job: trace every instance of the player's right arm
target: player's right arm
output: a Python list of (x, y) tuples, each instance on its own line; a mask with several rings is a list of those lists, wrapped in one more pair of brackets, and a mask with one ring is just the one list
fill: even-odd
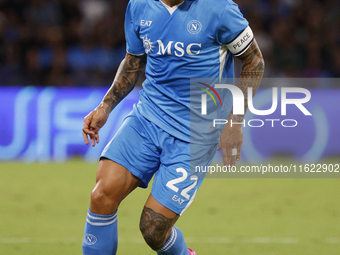
[(122, 99), (130, 93), (134, 87), (138, 80), (145, 70), (146, 59), (146, 55), (137, 56), (127, 53), (125, 58), (121, 63), (115, 77), (114, 81), (101, 102), (97, 107), (84, 118), (83, 129), (83, 137), (87, 146), (91, 140), (92, 147), (99, 142), (99, 131), (103, 126), (106, 122), (108, 118), (110, 113)]

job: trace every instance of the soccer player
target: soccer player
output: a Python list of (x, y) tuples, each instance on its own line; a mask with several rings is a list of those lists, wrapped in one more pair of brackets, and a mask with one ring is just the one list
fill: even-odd
[[(231, 0), (131, 0), (127, 7), (125, 21), (126, 47), (127, 53), (118, 70), (112, 85), (99, 105), (84, 118), (83, 135), (86, 144), (94, 145), (99, 142), (99, 131), (106, 122), (110, 113), (117, 105), (134, 87), (140, 76), (145, 72), (146, 79), (143, 84), (139, 101), (124, 121), (121, 128), (102, 152), (97, 172), (96, 185), (91, 194), (91, 201), (87, 216), (84, 237), (82, 246), (84, 255), (114, 255), (117, 250), (117, 210), (121, 201), (138, 186), (146, 188), (153, 175), (154, 179), (152, 190), (142, 211), (140, 222), (140, 230), (147, 244), (159, 254), (171, 254), (175, 255), (196, 254), (194, 250), (187, 248), (182, 232), (174, 225), (180, 216), (191, 204), (203, 180), (189, 173), (192, 162), (202, 165), (210, 165), (216, 150), (222, 150), (223, 161), (224, 165), (234, 165), (240, 157), (243, 136), (241, 125), (225, 125), (212, 131), (210, 142), (198, 143), (193, 154), (190, 145), (196, 142), (190, 140), (190, 78), (234, 78), (233, 55), (242, 61), (241, 81), (237, 85), (245, 94), (245, 107), (247, 108), (247, 88), (252, 86), (254, 95), (264, 71), (264, 62), (260, 51), (248, 23), (240, 12), (238, 6)], [(218, 110), (221, 116), (241, 123), (244, 116), (231, 114), (231, 109), (220, 106)], [(222, 101), (231, 104), (230, 94), (224, 94)], [(209, 127), (202, 127), (202, 132), (208, 132)]]

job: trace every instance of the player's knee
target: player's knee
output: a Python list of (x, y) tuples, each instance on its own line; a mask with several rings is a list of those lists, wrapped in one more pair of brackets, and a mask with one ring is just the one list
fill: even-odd
[(154, 250), (157, 250), (164, 246), (165, 242), (166, 244), (167, 237), (166, 239), (167, 233), (168, 231), (163, 227), (157, 226), (156, 223), (152, 225), (154, 226), (141, 226), (140, 224), (140, 230), (142, 234), (144, 239), (149, 246)]
[(157, 250), (164, 246), (164, 245), (169, 237), (171, 232), (172, 226), (162, 225), (164, 224), (158, 224), (158, 222), (150, 220), (150, 218), (148, 224), (143, 224), (143, 214), (141, 220), (140, 225), (140, 230), (146, 243), (154, 250)]
[(118, 207), (118, 201), (114, 197), (110, 191), (101, 185), (96, 185), (91, 194), (91, 208), (95, 209), (95, 211), (99, 211), (104, 214), (108, 213), (112, 213), (116, 211)]

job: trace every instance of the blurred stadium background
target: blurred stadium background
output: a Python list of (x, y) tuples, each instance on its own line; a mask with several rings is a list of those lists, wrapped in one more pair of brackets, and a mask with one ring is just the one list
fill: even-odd
[[(108, 86), (111, 82), (117, 68), (125, 53), (123, 22), (127, 0), (10, 0), (0, 0), (0, 49), (0, 79), (2, 85), (79, 86)], [(266, 77), (340, 77), (340, 27), (339, 0), (237, 0), (241, 10), (249, 21), (258, 41), (266, 61)]]
[[(120, 62), (125, 54), (123, 22), (127, 0), (0, 0), (0, 135), (0, 254), (81, 254), (80, 246), (90, 192), (94, 185), (97, 158), (103, 148), (116, 131), (125, 116), (138, 99), (138, 86), (115, 110), (101, 133), (101, 143), (95, 148), (86, 147), (82, 142), (81, 129), (83, 117), (98, 104), (112, 80)], [(243, 164), (255, 164), (269, 162), (273, 164), (308, 163), (340, 163), (340, 137), (338, 127), (340, 123), (340, 2), (336, 0), (235, 0), (250, 23), (266, 61), (266, 79), (277, 79), (272, 82), (264, 82), (264, 87), (290, 85), (292, 80), (311, 90), (312, 98), (306, 106), (314, 116), (304, 116), (295, 108), (289, 108), (287, 118), (299, 119), (299, 126), (293, 129), (264, 127), (260, 129), (245, 129), (245, 142), (243, 148)], [(340, 205), (337, 198), (340, 191), (339, 179), (225, 179), (207, 179), (195, 201), (178, 223), (188, 238), (188, 244), (196, 249), (199, 254), (257, 254), (261, 255), (320, 254), (340, 254)], [(136, 191), (124, 201), (119, 212), (120, 244), (118, 254), (154, 254), (144, 243), (138, 230), (138, 220), (144, 202), (150, 189)], [(267, 109), (268, 90), (262, 89), (256, 96), (256, 104)], [(274, 113), (271, 118), (280, 118), (279, 113)]]

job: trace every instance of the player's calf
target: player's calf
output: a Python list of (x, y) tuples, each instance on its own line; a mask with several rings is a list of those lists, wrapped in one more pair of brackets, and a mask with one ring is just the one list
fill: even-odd
[(117, 250), (118, 241), (117, 218), (117, 209), (121, 201), (133, 190), (140, 184), (140, 180), (135, 177), (124, 167), (110, 160), (104, 159), (100, 161), (97, 173), (97, 184), (91, 194), (91, 203), (87, 215), (85, 227), (83, 243), (82, 242), (83, 255), (95, 255), (99, 254), (104, 255), (115, 255)]

